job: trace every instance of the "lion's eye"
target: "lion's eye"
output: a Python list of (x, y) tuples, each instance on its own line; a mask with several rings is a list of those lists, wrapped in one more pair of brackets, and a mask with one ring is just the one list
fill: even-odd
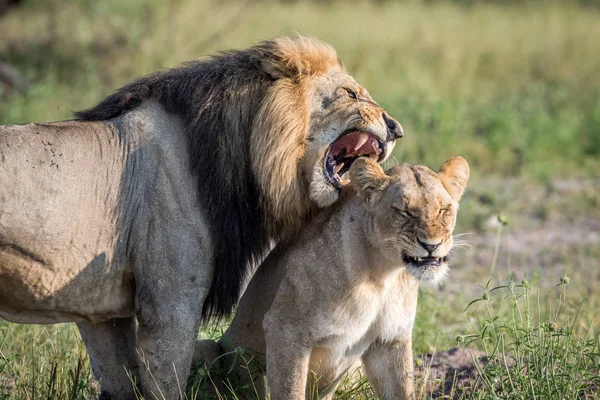
[(447, 212), (449, 211), (449, 207), (447, 208), (441, 208), (439, 211), (439, 215), (443, 215)]
[(349, 97), (353, 99), (357, 99), (357, 95), (356, 92), (350, 89), (347, 88), (345, 89)]

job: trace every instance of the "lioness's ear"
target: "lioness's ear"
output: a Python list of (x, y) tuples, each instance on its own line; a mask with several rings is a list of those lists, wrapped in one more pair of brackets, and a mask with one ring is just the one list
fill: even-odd
[(454, 156), (444, 163), (441, 167), (438, 175), (443, 185), (454, 200), (459, 201), (467, 185), (470, 173), (469, 165), (463, 157), (458, 156)]
[(351, 181), (353, 186), (355, 187), (360, 198), (364, 200), (370, 200), (377, 196), (386, 189), (390, 181), (390, 179), (378, 163), (370, 158), (362, 157), (356, 160), (352, 165), (349, 171)]

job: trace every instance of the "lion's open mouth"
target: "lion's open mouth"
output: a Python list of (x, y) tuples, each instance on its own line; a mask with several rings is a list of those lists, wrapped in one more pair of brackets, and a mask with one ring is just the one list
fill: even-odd
[(439, 266), (448, 261), (448, 256), (440, 257), (412, 257), (407, 255), (403, 255), (403, 259), (405, 263), (417, 268), (430, 267), (435, 267)]
[(382, 159), (384, 152), (384, 146), (376, 137), (363, 131), (349, 130), (340, 135), (329, 147), (324, 159), (324, 173), (325, 177), (330, 184), (339, 189), (350, 181), (342, 179), (343, 174), (349, 170), (352, 164), (357, 158), (365, 156), (378, 161)]

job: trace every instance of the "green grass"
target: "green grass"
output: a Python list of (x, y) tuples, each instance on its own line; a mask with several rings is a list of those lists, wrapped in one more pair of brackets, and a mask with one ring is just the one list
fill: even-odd
[(458, 336), (457, 341), (467, 346), (480, 345), (491, 359), (485, 366), (478, 362), (479, 379), (474, 385), (474, 395), (470, 398), (483, 399), (521, 399), (525, 398), (556, 399), (596, 398), (600, 389), (600, 343), (589, 328), (584, 330), (579, 325), (579, 311), (585, 302), (578, 301), (579, 309), (575, 312), (564, 312), (568, 306), (567, 287), (570, 279), (564, 274), (550, 294), (544, 297), (553, 299), (541, 304), (542, 295), (525, 278), (518, 284), (511, 279), (507, 284), (493, 287), (485, 285), (481, 298), (469, 302), (467, 309), (477, 304), (482, 308), (471, 317), (475, 322), (474, 332)]
[(0, 59), (15, 65), (32, 81), (29, 93), (9, 97), (0, 107), (0, 124), (67, 119), (73, 110), (91, 105), (134, 77), (226, 48), (247, 46), (275, 35), (299, 33), (316, 36), (334, 45), (351, 73), (404, 125), (407, 135), (398, 145), (398, 160), (440, 165), (449, 155), (462, 153), (471, 163), (476, 177), (492, 174), (524, 174), (543, 179), (553, 176), (593, 176), (600, 165), (600, 55), (596, 50), (600, 39), (599, 8), (581, 7), (575, 2), (529, 2), (522, 6), (479, 2), (469, 7), (447, 2), (387, 2), (380, 5), (364, 1), (338, 2), (272, 2), (252, 3), (182, 0), (167, 2), (134, 0), (125, 2), (115, 0), (58, 2), (54, 0), (44, 4), (32, 2), (0, 21)]
[(84, 346), (74, 325), (65, 324), (48, 326), (40, 325), (20, 325), (0, 322), (0, 400), (15, 399), (87, 399), (98, 395), (97, 385), (93, 380)]
[[(572, 191), (562, 190), (556, 179), (579, 182), (597, 179), (600, 162), (600, 8), (582, 6), (594, 1), (553, 1), (501, 2), (466, 0), (452, 2), (402, 1), (255, 2), (174, 0), (32, 1), (0, 19), (0, 59), (13, 65), (30, 80), (29, 92), (8, 94), (0, 83), (0, 124), (70, 119), (72, 111), (92, 105), (134, 77), (223, 49), (248, 46), (275, 35), (300, 33), (317, 37), (334, 45), (351, 74), (404, 125), (406, 136), (398, 143), (395, 160), (439, 166), (451, 155), (461, 154), (469, 161), (473, 175), (460, 212), (457, 232), (471, 232), (472, 238), (486, 234), (490, 218), (499, 213), (507, 215), (510, 223), (501, 233), (494, 271), (488, 259), (480, 260), (483, 248), (465, 249), (464, 266), (456, 262), (448, 289), (425, 288), (421, 291), (413, 347), (417, 354), (456, 346), (456, 336), (494, 356), (483, 370), (475, 398), (569, 398), (598, 388), (598, 336), (596, 311), (600, 305), (598, 262), (600, 250), (558, 243), (553, 258), (525, 259), (507, 246), (506, 237), (534, 227), (543, 233), (549, 225), (558, 231), (581, 220), (600, 221), (600, 197), (596, 184)], [(86, 399), (97, 395), (82, 344), (73, 325), (23, 326), (0, 322), (0, 399)], [(338, 399), (374, 398), (363, 377), (346, 380)], [(514, 272), (516, 286), (491, 291), (491, 300), (479, 301), (464, 311), (470, 301), (481, 296), (466, 289), (471, 282), (489, 283), (488, 291), (509, 282)], [(552, 289), (564, 272), (552, 268), (556, 263), (564, 267), (572, 282)], [(527, 265), (531, 288), (518, 287), (525, 273), (512, 265)], [(499, 353), (508, 355), (516, 362), (508, 367)], [(585, 226), (584, 236), (592, 235), (596, 225)], [(218, 330), (203, 333), (216, 338)]]

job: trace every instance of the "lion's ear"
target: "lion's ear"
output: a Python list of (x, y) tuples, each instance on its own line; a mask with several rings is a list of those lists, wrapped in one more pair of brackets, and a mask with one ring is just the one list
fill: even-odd
[(285, 68), (280, 61), (270, 58), (261, 60), (261, 69), (265, 72), (275, 80), (286, 77), (290, 76), (288, 69)]
[(438, 175), (443, 185), (454, 200), (459, 201), (467, 185), (470, 173), (469, 165), (463, 157), (458, 156), (454, 156), (443, 164)]
[(351, 181), (353, 186), (355, 187), (360, 198), (367, 201), (378, 197), (387, 187), (389, 185), (390, 179), (378, 163), (370, 158), (362, 157), (356, 160), (352, 165), (349, 171)]

